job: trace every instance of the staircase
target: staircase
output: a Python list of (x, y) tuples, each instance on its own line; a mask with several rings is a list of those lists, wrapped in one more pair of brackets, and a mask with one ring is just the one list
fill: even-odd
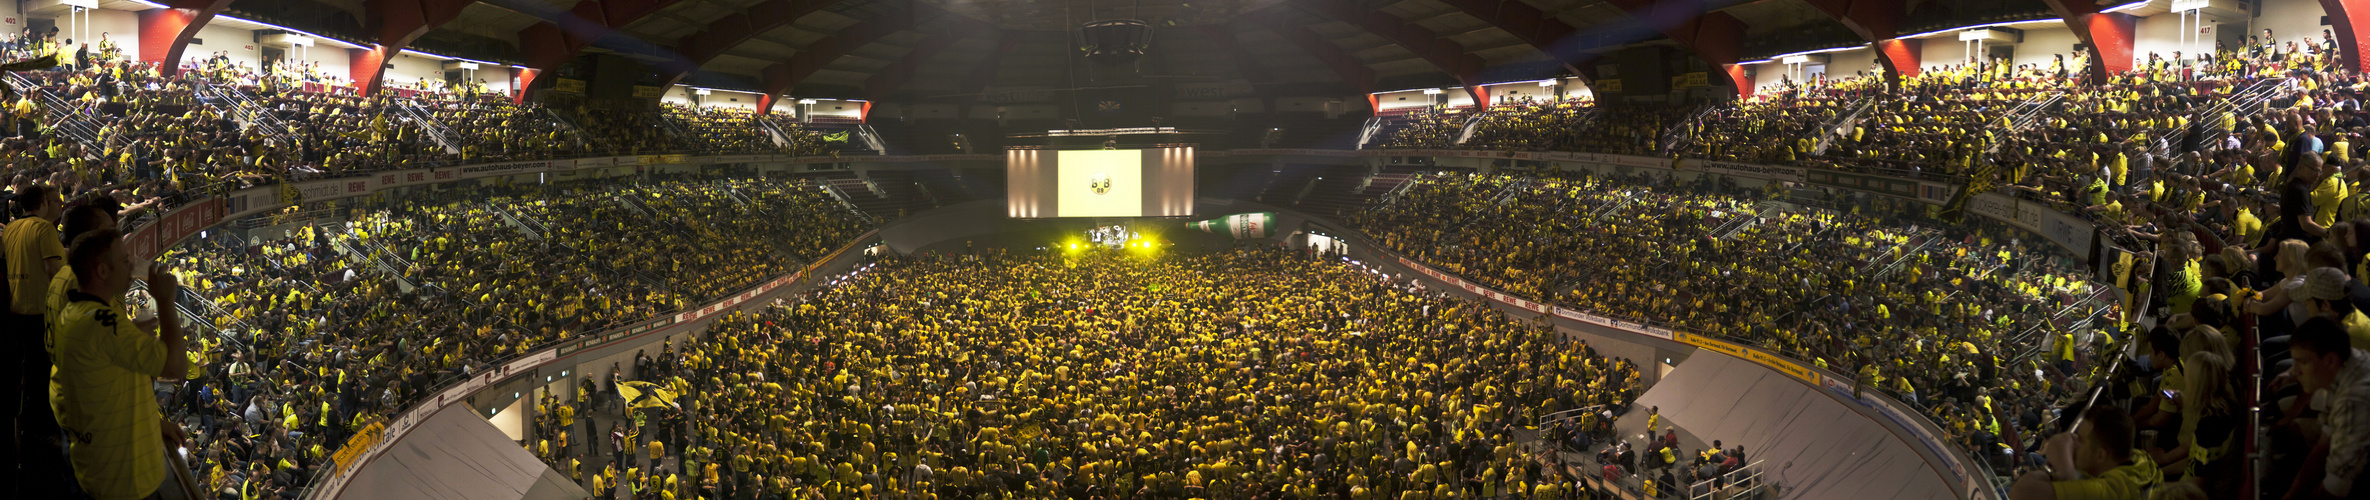
[(762, 117), (757, 118), (759, 119), (754, 120), (758, 125), (768, 136), (773, 144), (777, 147), (786, 149), (792, 147), (793, 143), (790, 138), (790, 134), (782, 129), (780, 125)]
[(332, 247), (352, 261), (372, 265), (379, 268), (383, 274), (396, 281), (401, 292), (407, 293), (421, 287), (411, 281), (395, 267), (380, 259), (378, 255), (362, 251), (351, 245), (342, 237), (332, 236), (329, 240)]
[[(2296, 84), (2292, 78), (2268, 78), (2257, 80), (2189, 116), (2190, 123), (2211, 127), (2217, 126), (2222, 113), (2229, 112), (2241, 120), (2260, 114), (2268, 109), (2267, 103), (2293, 90)], [(2166, 133), (2164, 147), (2157, 150), (2159, 154), (2172, 154), (2174, 148), (2188, 139), (2189, 129), (2183, 128)]]
[(462, 149), (452, 131), (442, 123), (434, 119), (429, 112), (408, 101), (400, 100), (388, 107), (399, 118), (410, 123), (421, 130), (425, 136), (444, 149), (449, 154), (458, 155), (462, 153)]
[(1695, 134), (1690, 132), (1697, 129), (1705, 118), (1712, 115), (1716, 111), (1717, 107), (1710, 105), (1704, 105), (1688, 117), (1668, 129), (1660, 139), (1659, 143), (1662, 147), (1661, 151), (1667, 153), (1678, 150), (1688, 144), (1692, 143)]
[(1735, 235), (1753, 227), (1763, 218), (1762, 214), (1775, 213), (1779, 207), (1775, 202), (1769, 202), (1765, 201), (1756, 205), (1752, 212), (1743, 212), (1731, 214), (1732, 219), (1713, 229), (1709, 234), (1712, 239), (1729, 239)]
[(857, 204), (873, 215), (884, 217), (899, 217), (931, 207), (932, 202), (913, 178), (911, 171), (889, 170), (875, 170), (867, 173), (874, 197), (868, 201), (859, 196)]
[[(1926, 233), (1920, 233), (1913, 237), (1923, 239), (1917, 247), (1902, 252), (1898, 257), (1891, 260), (1874, 269), (1869, 275), (1872, 278), (1880, 278), (1901, 268), (1908, 262), (1915, 259), (1925, 251), (1941, 240), (1938, 235)], [(1905, 244), (1894, 247), (1899, 248), (1908, 246)]]
[(1819, 128), (1815, 130), (1816, 135), (1811, 155), (1823, 155), (1835, 139), (1852, 130), (1864, 114), (1876, 107), (1876, 100), (1872, 97), (1866, 97), (1848, 107), (1846, 112), (1840, 115), (1835, 119), (1822, 124)]
[(612, 197), (616, 202), (628, 210), (656, 220), (659, 216), (644, 203), (639, 200), (638, 196), (627, 194), (622, 194)]
[(74, 104), (23, 75), (13, 72), (5, 72), (5, 83), (34, 102), (47, 116), (46, 122), (51, 124), (50, 132), (74, 140), (83, 145), (87, 156), (95, 158), (99, 151), (106, 150), (100, 142), (98, 120), (100, 112), (96, 106), (85, 106)]
[(287, 142), (292, 134), (290, 128), (265, 106), (259, 104), (257, 99), (234, 85), (225, 85), (201, 78), (194, 87), (199, 98), (225, 110), (229, 116), (251, 130), (257, 130), (268, 136)]
[(1484, 122), (1486, 118), (1492, 115), (1492, 113), (1484, 112), (1479, 112), (1472, 115), (1460, 129), (1459, 133), (1452, 143), (1456, 145), (1462, 145), (1469, 141), (1473, 136), (1479, 125)]
[[(2009, 137), (2038, 123), (2043, 115), (2054, 108), (2066, 98), (2065, 92), (2052, 91), (2038, 94), (2010, 108), (2007, 114), (2002, 118), (2006, 123), (1990, 127), (1994, 137), (2004, 138)], [(1986, 155), (1995, 153), (2007, 142), (2003, 140), (1993, 142), (1985, 151)]]
[(538, 224), (531, 225), (523, 218), (512, 213), (500, 205), (485, 202), (484, 206), (487, 210), (496, 214), (503, 219), (509, 225), (525, 234), (530, 238), (539, 241), (546, 239), (543, 228)]
[[(663, 130), (667, 131), (676, 141), (691, 141), (702, 144), (706, 143), (705, 138), (695, 136), (681, 120), (667, 113), (659, 113), (657, 121)], [(693, 141), (695, 138), (704, 140)]]
[[(1368, 118), (1359, 128), (1356, 144), (1356, 149), (1364, 149), (1381, 135), (1383, 127), (1383, 117), (1378, 116)], [(1261, 147), (1271, 147), (1274, 141), (1262, 140)]]
[(1358, 188), (1362, 184), (1370, 184), (1371, 180), (1361, 173), (1367, 168), (1363, 166), (1345, 166), (1328, 169), (1322, 172), (1311, 182), (1310, 187), (1294, 204), (1312, 212), (1331, 215), (1355, 209), (1362, 204), (1363, 199)]
[(610, 149), (596, 137), (586, 133), (572, 120), (561, 114), (549, 108), (540, 108), (538, 112), (551, 121), (580, 147), (590, 150), (601, 151), (606, 151)]
[(855, 132), (861, 140), (877, 154), (885, 155), (887, 151), (887, 146), (881, 135), (870, 124), (860, 124), (855, 127)]

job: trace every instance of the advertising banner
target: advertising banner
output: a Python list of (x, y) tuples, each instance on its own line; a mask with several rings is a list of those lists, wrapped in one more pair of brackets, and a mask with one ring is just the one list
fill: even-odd
[(1688, 160), (1706, 172), (1743, 177), (1795, 182), (1803, 181), (1802, 169), (1794, 167), (1777, 166), (1718, 161), (1702, 161)]

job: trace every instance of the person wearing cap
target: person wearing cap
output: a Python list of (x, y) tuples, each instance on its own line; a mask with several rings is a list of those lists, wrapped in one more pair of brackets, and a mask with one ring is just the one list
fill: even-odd
[(2326, 318), (2337, 322), (2349, 338), (2352, 346), (2359, 349), (2370, 349), (2370, 318), (2357, 309), (2349, 299), (2348, 290), (2351, 280), (2344, 271), (2334, 267), (2319, 267), (2307, 271), (2304, 284), (2300, 290), (2303, 294), (2295, 299), (2302, 302), (2311, 317)]

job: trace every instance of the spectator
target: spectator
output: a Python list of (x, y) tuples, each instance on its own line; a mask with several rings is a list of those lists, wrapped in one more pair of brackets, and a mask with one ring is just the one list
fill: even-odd
[(2010, 499), (2017, 500), (2145, 500), (2149, 490), (2161, 482), (2161, 477), (2148, 455), (2132, 448), (2135, 439), (2133, 423), (2125, 412), (2112, 406), (2098, 405), (2084, 411), (2078, 427), (2072, 432), (2052, 436), (2042, 446), (2051, 470), (2028, 472), (2011, 487)]
[(15, 367), (0, 384), (0, 413), (7, 415), (0, 433), (9, 435), (6, 460), (0, 460), (0, 474), (14, 474), (20, 471), (42, 474), (19, 479), (0, 476), (9, 485), (41, 484), (38, 478), (53, 477), (60, 471), (52, 457), (60, 456), (53, 419), (44, 395), (50, 375), (51, 359), (38, 332), (46, 330), (46, 301), (51, 280), (66, 263), (66, 253), (59, 239), (56, 223), (61, 214), (62, 201), (55, 191), (37, 183), (19, 187), (15, 201), (25, 216), (10, 222), (0, 236), (6, 258), (7, 286), (11, 294), (7, 322), (10, 363)]
[[(173, 378), (187, 372), (186, 346), (176, 315), (170, 308), (160, 309), (155, 334), (136, 325), (120, 301), (106, 297), (122, 297), (128, 290), (134, 265), (122, 247), (120, 232), (101, 228), (78, 237), (69, 257), (79, 281), (78, 291), (69, 293), (70, 302), (60, 309), (48, 334), (58, 365), (49, 403), (58, 409), (57, 421), (74, 440), (71, 452), (75, 478), (85, 492), (98, 499), (136, 499), (156, 495), (170, 483), (165, 452), (182, 446), (181, 428), (161, 414), (150, 386), (151, 377)], [(154, 266), (147, 277), (149, 293), (160, 303), (168, 303), (178, 290), (171, 273), (161, 266)]]

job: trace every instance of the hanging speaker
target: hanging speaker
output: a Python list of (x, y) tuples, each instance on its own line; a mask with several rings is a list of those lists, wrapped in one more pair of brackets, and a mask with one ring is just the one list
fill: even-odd
[(1097, 21), (1089, 23), (1080, 28), (1079, 32), (1081, 50), (1088, 59), (1100, 64), (1115, 65), (1133, 62), (1148, 50), (1153, 28), (1143, 21), (1122, 19)]

